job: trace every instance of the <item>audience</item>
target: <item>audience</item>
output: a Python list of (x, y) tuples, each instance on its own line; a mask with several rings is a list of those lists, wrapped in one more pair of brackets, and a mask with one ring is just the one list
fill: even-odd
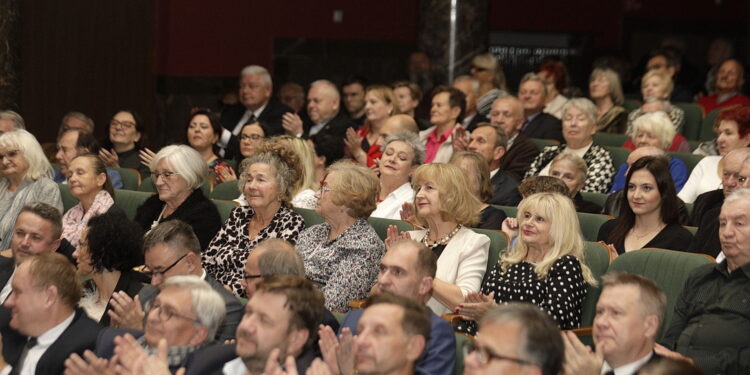
[(543, 79), (538, 75), (534, 73), (527, 73), (521, 80), (518, 93), (518, 98), (521, 102), (524, 110), (523, 121), (520, 132), (530, 138), (549, 139), (556, 140), (560, 142), (564, 142), (561, 130), (561, 120), (551, 115), (543, 112), (548, 95), (547, 88)]
[(475, 56), (472, 61), (470, 73), (479, 83), (478, 97), (477, 102), (477, 112), (486, 116), (488, 116), (492, 104), (495, 100), (508, 94), (506, 79), (501, 62), (491, 53), (484, 53)]
[(584, 200), (580, 192), (584, 185), (587, 178), (588, 170), (586, 163), (581, 157), (569, 152), (562, 152), (553, 159), (550, 166), (549, 175), (559, 179), (566, 185), (567, 189), (564, 195), (568, 195), (572, 199), (577, 212), (592, 213), (600, 213), (603, 208), (594, 203)]
[[(462, 151), (454, 154), (451, 160), (451, 164), (458, 167), (466, 172), (472, 193), (480, 201), (479, 212), (480, 216), (478, 224), (474, 227), (485, 229), (499, 229), (506, 216), (503, 211), (492, 206), (487, 203), (492, 196), (492, 186), (490, 182), (490, 175), (489, 168), (483, 156), (473, 151)], [(511, 185), (514, 193), (520, 201), (515, 184)]]
[(146, 132), (146, 128), (140, 116), (135, 112), (131, 110), (121, 110), (116, 112), (108, 124), (105, 132), (106, 136), (99, 151), (99, 155), (108, 167), (115, 168), (129, 168), (137, 170), (143, 178), (149, 174), (149, 166), (143, 163), (140, 156), (143, 148), (141, 141)]
[(646, 113), (661, 111), (667, 114), (675, 128), (676, 133), (680, 133), (684, 124), (684, 111), (678, 107), (674, 106), (669, 102), (669, 98), (672, 92), (674, 86), (673, 82), (668, 73), (657, 70), (649, 70), (643, 77), (641, 81), (641, 91), (644, 101), (642, 106), (628, 114), (628, 122), (626, 134), (632, 134), (632, 124), (638, 117)]
[(354, 125), (352, 121), (340, 109), (340, 95), (338, 89), (335, 84), (327, 80), (318, 80), (311, 83), (308, 94), (307, 111), (307, 121), (303, 121), (299, 114), (291, 112), (284, 114), (282, 118), (282, 125), (286, 134), (300, 138), (308, 138), (317, 134), (328, 134), (339, 138), (344, 136), (348, 128)]
[[(62, 130), (62, 134), (58, 137), (57, 148), (57, 153), (54, 155), (60, 169), (54, 171), (54, 181), (58, 183), (67, 183), (69, 163), (78, 156), (85, 154), (99, 154), (99, 145), (92, 134), (78, 129), (71, 129), (67, 130)], [(122, 178), (119, 171), (107, 167), (106, 172), (114, 189), (119, 189), (123, 188)]]
[(377, 144), (381, 129), (390, 116), (395, 114), (399, 114), (396, 99), (391, 88), (387, 86), (379, 85), (375, 85), (367, 88), (365, 99), (365, 113), (366, 119), (365, 123), (356, 130), (349, 128), (346, 135), (345, 143), (349, 150), (353, 158), (361, 164), (370, 167), (375, 166), (375, 160), (381, 157), (382, 151)]
[(297, 83), (293, 82), (288, 82), (281, 85), (277, 94), (277, 98), (280, 102), (288, 107), (298, 114), (304, 109), (306, 101), (305, 94), (303, 87)]
[(404, 203), (411, 203), (414, 198), (414, 192), (410, 180), (415, 169), (422, 164), (424, 157), (424, 148), (417, 135), (409, 132), (402, 132), (389, 136), (384, 143), (384, 151), (379, 163), (379, 181), (380, 187), (377, 206), (370, 216), (398, 220), (400, 219), (400, 211)]
[(563, 136), (566, 142), (561, 145), (547, 146), (536, 158), (526, 173), (526, 178), (537, 175), (548, 176), (552, 160), (559, 154), (563, 152), (569, 152), (583, 159), (588, 167), (588, 174), (582, 191), (589, 192), (604, 193), (609, 189), (615, 172), (609, 152), (602, 146), (593, 144), (593, 136), (596, 132), (596, 108), (592, 102), (584, 98), (570, 99), (564, 108), (563, 125)]
[(589, 79), (589, 96), (596, 105), (597, 111), (597, 131), (608, 133), (624, 133), (626, 128), (627, 120), (627, 113), (624, 107), (624, 96), (620, 81), (619, 75), (613, 70), (609, 68), (595, 68), (592, 72)]
[(598, 241), (604, 241), (619, 254), (644, 248), (656, 248), (676, 250), (682, 251), (688, 249), (692, 240), (692, 234), (682, 226), (679, 217), (678, 199), (675, 193), (674, 184), (668, 170), (668, 162), (664, 157), (654, 156), (646, 156), (635, 161), (628, 170), (625, 185), (627, 190), (625, 199), (621, 199), (619, 213), (616, 219), (609, 220), (599, 228)]
[(420, 130), (424, 130), (430, 127), (432, 125), (428, 121), (417, 117), (416, 111), (423, 97), (423, 93), (419, 85), (413, 82), (405, 81), (399, 81), (393, 84), (393, 91), (396, 98), (397, 108), (399, 112), (412, 118), (418, 125)]
[(0, 249), (8, 249), (11, 243), (13, 226), (20, 211), (27, 204), (34, 202), (41, 202), (49, 204), (62, 212), (63, 208), (60, 192), (57, 186), (52, 179), (53, 170), (36, 138), (28, 131), (20, 129), (3, 133), (0, 138)]
[(433, 92), (432, 103), (430, 113), (430, 117), (431, 127), (420, 132), (420, 139), (425, 145), (425, 163), (445, 163), (449, 161), (453, 151), (452, 142), (453, 144), (454, 133), (458, 128), (463, 129), (459, 124), (463, 118), (466, 106), (466, 99), (464, 94), (457, 89), (444, 86), (439, 86)]
[(81, 112), (76, 111), (72, 111), (63, 116), (59, 130), (61, 134), (69, 130), (77, 130), (91, 134), (95, 133), (94, 132), (95, 126), (94, 121), (90, 117), (85, 114)]
[(448, 164), (433, 163), (421, 166), (416, 169), (412, 183), (416, 191), (414, 202), (415, 209), (415, 221), (426, 229), (407, 232), (410, 238), (420, 242), (432, 250), (438, 258), (437, 272), (433, 284), (433, 295), (426, 305), (434, 312), (440, 315), (452, 312), (467, 294), (478, 291), (486, 268), (490, 243), (489, 238), (482, 234), (478, 234), (468, 228), (478, 223), (481, 203), (471, 190), (467, 174), (458, 167)]
[(403, 114), (398, 114), (388, 118), (380, 129), (380, 133), (376, 144), (382, 149), (384, 149), (384, 145), (387, 138), (398, 133), (411, 133), (418, 136), (420, 131), (416, 121), (410, 116)]
[(480, 83), (476, 79), (468, 75), (464, 75), (456, 78), (453, 82), (452, 87), (457, 89), (464, 93), (466, 100), (466, 107), (464, 117), (461, 124), (467, 131), (473, 131), (479, 123), (487, 122), (488, 118), (484, 115), (477, 113), (477, 103)]
[(365, 108), (365, 90), (368, 85), (366, 78), (359, 76), (348, 76), (341, 84), (343, 96), (343, 102), (349, 117), (354, 123), (354, 127), (357, 128), (363, 125), (366, 119)]
[(682, 55), (675, 47), (662, 47), (651, 52), (648, 60), (646, 64), (646, 69), (650, 71), (655, 70), (667, 73), (670, 78), (675, 82), (674, 88), (670, 96), (670, 100), (674, 102), (693, 102), (693, 95), (690, 89), (679, 84), (676, 80), (681, 68)]
[(504, 171), (518, 181), (522, 181), (525, 174), (531, 164), (539, 153), (539, 151), (533, 141), (529, 137), (519, 132), (524, 121), (523, 113), (524, 112), (522, 103), (515, 97), (508, 95), (498, 99), (492, 104), (492, 108), (490, 113), (491, 123), (500, 127), (507, 138), (507, 144), (505, 148), (505, 152), (500, 159), (500, 170)]
[(108, 212), (91, 218), (88, 222), (80, 237), (80, 241), (73, 255), (76, 260), (79, 275), (90, 278), (83, 285), (83, 296), (79, 304), (86, 312), (89, 317), (105, 327), (110, 325), (110, 317), (109, 312), (112, 308), (110, 300), (113, 294), (121, 291), (131, 298), (135, 297), (144, 285), (141, 281), (142, 277), (134, 272), (133, 268), (143, 263), (142, 242), (143, 234), (141, 228), (135, 223), (129, 220), (123, 213), (115, 212)]
[[(248, 123), (242, 126), (239, 137), (239, 152), (235, 159), (236, 166), (239, 166), (244, 159), (253, 156), (255, 152), (259, 147), (263, 140), (267, 138), (270, 132), (267, 125), (256, 121), (257, 122)], [(231, 176), (226, 176), (227, 181), (231, 180)], [(237, 171), (237, 176), (242, 171)], [(233, 178), (236, 179), (236, 174)]]
[(208, 109), (200, 108), (192, 110), (190, 119), (186, 127), (187, 133), (187, 144), (197, 151), (208, 166), (208, 179), (213, 184), (217, 184), (229, 180), (230, 176), (235, 175), (229, 163), (219, 156), (219, 147), (216, 145), (222, 132), (222, 126), (217, 115), (213, 113)]
[(737, 60), (732, 58), (724, 61), (720, 65), (716, 76), (715, 91), (712, 95), (702, 97), (698, 100), (698, 104), (703, 108), (705, 115), (718, 108), (727, 107), (735, 105), (747, 106), (750, 105), (750, 98), (741, 94), (741, 90), (744, 83), (744, 69), (742, 63)]
[(258, 243), (267, 238), (281, 238), (294, 243), (305, 226), (303, 218), (289, 207), (292, 196), (292, 191), (303, 171), (297, 155), (289, 145), (280, 139), (274, 139), (265, 143), (255, 155), (245, 160), (240, 169), (243, 170), (238, 184), (249, 205), (234, 208), (229, 218), (221, 227), (201, 256), (203, 265), (208, 275), (230, 288), (235, 295), (245, 297), (245, 293), (241, 283), (243, 279), (242, 274), (245, 261)]
[(147, 232), (160, 223), (169, 220), (178, 219), (190, 224), (200, 241), (202, 250), (206, 248), (221, 226), (221, 219), (214, 203), (204, 196), (201, 187), (207, 175), (207, 166), (197, 151), (187, 145), (171, 145), (163, 148), (154, 156), (150, 163), (151, 174), (157, 193), (146, 200), (136, 211), (135, 220)]
[(281, 136), (276, 139), (271, 139), (267, 147), (276, 142), (281, 142), (291, 149), (298, 158), (299, 167), (294, 168), (299, 170), (299, 175), (296, 182), (292, 187), (291, 194), (292, 198), (290, 202), (293, 207), (309, 209), (315, 209), (317, 202), (317, 198), (315, 198), (315, 192), (319, 188), (319, 184), (315, 177), (315, 153), (312, 144), (305, 139), (288, 136)]
[(569, 99), (562, 94), (567, 88), (568, 74), (563, 61), (554, 61), (550, 60), (541, 64), (537, 70), (537, 74), (543, 81), (545, 85), (547, 94), (545, 102), (544, 113), (550, 114), (559, 119), (562, 119), (564, 106)]
[(379, 183), (374, 173), (366, 167), (347, 161), (339, 161), (330, 166), (317, 194), (319, 200), (316, 212), (323, 217), (324, 222), (307, 228), (300, 233), (295, 246), (305, 265), (306, 277), (319, 285), (325, 297), (325, 308), (335, 312), (345, 312), (349, 310), (347, 302), (365, 297), (377, 278), (377, 266), (385, 251), (384, 245), (373, 228), (366, 220), (375, 208), (379, 189)]
[(467, 320), (460, 323), (456, 330), (474, 335), (476, 331), (476, 323), (484, 313), (497, 304), (519, 301), (530, 302), (549, 314), (563, 330), (580, 327), (581, 321), (581, 306), (587, 292), (587, 284), (595, 285), (596, 281), (588, 268), (583, 262), (584, 246), (577, 217), (571, 200), (565, 196), (553, 193), (538, 193), (524, 199), (518, 209), (517, 225), (513, 226), (510, 237), (519, 239), (501, 257), (484, 280), (481, 291), (466, 295), (464, 301), (458, 305), (455, 311)]

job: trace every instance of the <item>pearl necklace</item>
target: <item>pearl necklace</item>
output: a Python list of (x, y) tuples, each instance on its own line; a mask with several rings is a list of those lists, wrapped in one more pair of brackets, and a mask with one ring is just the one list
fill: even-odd
[(423, 238), (421, 242), (427, 247), (431, 249), (441, 245), (447, 244), (456, 233), (462, 228), (462, 224), (458, 224), (452, 231), (445, 236), (434, 242), (430, 244), (429, 238), (430, 230), (429, 227)]

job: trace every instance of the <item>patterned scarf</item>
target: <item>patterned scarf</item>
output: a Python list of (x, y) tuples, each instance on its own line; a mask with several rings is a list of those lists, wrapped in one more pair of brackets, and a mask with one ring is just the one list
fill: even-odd
[(80, 241), (80, 237), (83, 230), (91, 217), (104, 213), (114, 204), (114, 201), (107, 191), (101, 190), (96, 196), (91, 206), (85, 214), (81, 202), (68, 210), (63, 217), (63, 232), (62, 237), (68, 240), (72, 246), (77, 247)]

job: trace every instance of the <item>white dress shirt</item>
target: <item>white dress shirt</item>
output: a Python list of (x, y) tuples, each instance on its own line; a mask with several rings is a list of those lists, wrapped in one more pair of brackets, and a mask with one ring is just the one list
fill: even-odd
[(241, 357), (239, 357), (225, 363), (222, 369), (222, 373), (225, 375), (246, 375), (247, 369)]
[(17, 267), (16, 267), (7, 282), (5, 286), (0, 291), (0, 305), (2, 305), (8, 297), (10, 294), (12, 290), (12, 286), (11, 284), (16, 271)]
[(401, 218), (399, 213), (404, 202), (412, 202), (415, 194), (410, 183), (406, 182), (392, 192), (388, 194), (382, 202), (378, 203), (376, 209), (372, 212), (371, 217), (385, 218), (387, 219), (400, 220)]
[[(20, 364), (22, 367), (18, 373), (21, 375), (35, 375), (37, 364), (47, 350), (62, 334), (72, 322), (76, 313), (74, 311), (70, 316), (54, 327), (50, 329), (38, 337), (36, 345), (29, 349), (24, 360), (24, 363)], [(0, 375), (5, 375), (9, 374), (12, 368), (9, 364), (0, 373)]]
[(638, 360), (614, 369), (605, 361), (602, 367), (601, 375), (603, 375), (608, 371), (613, 370), (616, 375), (632, 375), (636, 373), (643, 365), (650, 360), (653, 355), (653, 350), (644, 357)]
[(227, 145), (232, 135), (238, 136), (243, 126), (248, 122), (252, 115), (257, 119), (266, 107), (267, 103), (255, 111), (247, 109), (234, 128), (231, 132), (226, 129), (223, 130), (220, 138), (217, 144), (224, 149)]

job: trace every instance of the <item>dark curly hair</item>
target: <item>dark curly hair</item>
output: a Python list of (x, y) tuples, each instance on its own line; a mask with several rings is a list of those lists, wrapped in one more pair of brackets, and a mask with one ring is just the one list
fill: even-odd
[(143, 263), (143, 231), (138, 224), (128, 219), (123, 213), (109, 211), (105, 213), (91, 218), (86, 225), (89, 229), (87, 239), (91, 262), (91, 266), (95, 272), (110, 271), (118, 271), (125, 272)]

